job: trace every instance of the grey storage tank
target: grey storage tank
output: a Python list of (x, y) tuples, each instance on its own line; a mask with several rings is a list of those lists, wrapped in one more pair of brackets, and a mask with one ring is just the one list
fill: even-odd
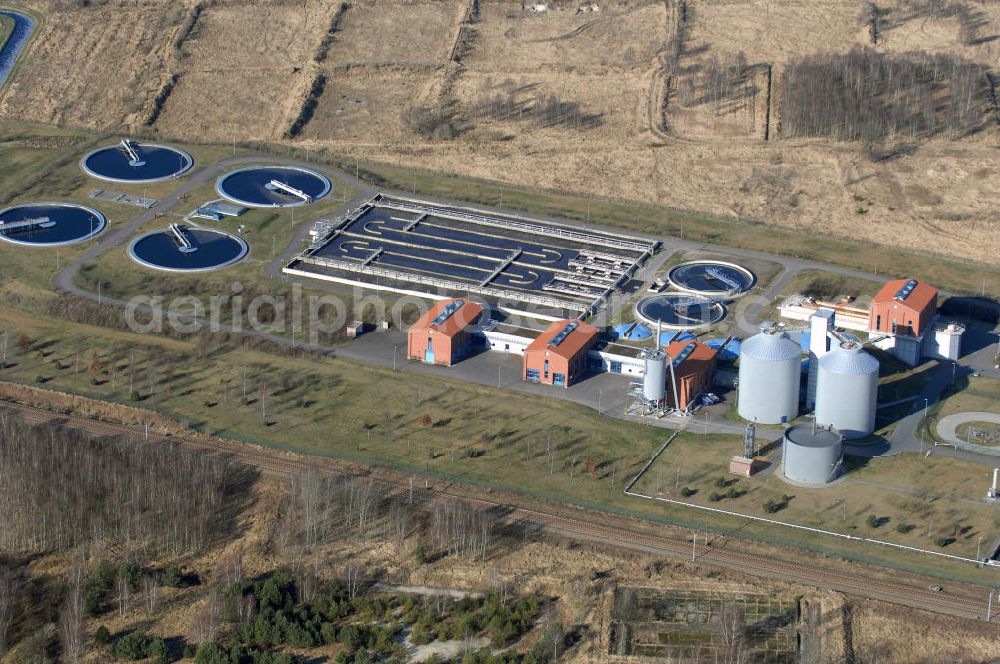
[(782, 327), (771, 323), (765, 323), (760, 333), (744, 341), (741, 346), (740, 356), (738, 396), (738, 413), (743, 419), (763, 424), (776, 424), (788, 422), (795, 418), (798, 414), (801, 373), (801, 345), (791, 340)]
[(643, 353), (644, 360), (643, 397), (650, 402), (661, 402), (665, 397), (665, 354), (659, 350), (650, 350)]
[(878, 389), (879, 362), (870, 354), (862, 350), (861, 344), (854, 341), (844, 341), (819, 359), (815, 407), (816, 424), (831, 426), (848, 439), (864, 438), (874, 432)]
[(835, 479), (839, 472), (842, 455), (842, 437), (835, 430), (809, 425), (796, 425), (785, 430), (783, 445), (783, 474), (788, 480), (807, 485), (822, 486)]

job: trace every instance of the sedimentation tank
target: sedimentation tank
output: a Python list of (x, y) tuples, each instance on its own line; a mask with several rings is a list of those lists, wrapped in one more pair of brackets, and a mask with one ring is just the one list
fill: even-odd
[(766, 323), (760, 333), (743, 342), (740, 349), (738, 400), (738, 413), (744, 419), (762, 424), (777, 424), (790, 421), (798, 415), (799, 398), (801, 349), (798, 343), (791, 340), (782, 327)]
[(854, 439), (868, 436), (874, 431), (878, 388), (879, 362), (870, 354), (862, 350), (860, 344), (849, 341), (840, 344), (828, 353), (819, 358), (816, 390), (815, 413), (817, 424), (831, 426), (839, 431), (845, 438)]
[(797, 425), (787, 429), (784, 435), (783, 446), (783, 473), (786, 478), (792, 481), (810, 485), (822, 486), (834, 479), (837, 475), (842, 457), (842, 437), (834, 430), (804, 425)]

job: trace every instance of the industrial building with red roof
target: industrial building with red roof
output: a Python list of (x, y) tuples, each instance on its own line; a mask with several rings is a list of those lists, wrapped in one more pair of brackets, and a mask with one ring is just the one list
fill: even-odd
[(887, 282), (874, 297), (870, 308), (869, 331), (875, 333), (912, 336), (917, 338), (926, 331), (937, 314), (937, 289), (926, 283), (913, 279), (900, 279)]
[(578, 381), (586, 372), (588, 364), (588, 354), (598, 337), (598, 328), (578, 320), (561, 320), (552, 324), (538, 337), (527, 346), (523, 355), (523, 380), (566, 387)]
[[(677, 408), (682, 411), (688, 410), (697, 398), (711, 387), (717, 363), (718, 350), (696, 341), (675, 341), (666, 347), (667, 361), (674, 363), (672, 376), (668, 366), (666, 392), (668, 406)], [(676, 396), (675, 398), (674, 385), (676, 381)]]
[(474, 344), (474, 336), (471, 326), (478, 321), (483, 312), (483, 308), (474, 302), (463, 299), (445, 299), (437, 302), (408, 329), (407, 357), (427, 363), (450, 366), (469, 354)]

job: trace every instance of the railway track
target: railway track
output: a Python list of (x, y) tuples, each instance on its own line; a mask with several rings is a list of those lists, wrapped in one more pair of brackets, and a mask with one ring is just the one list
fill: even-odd
[[(875, 578), (871, 576), (809, 565), (738, 550), (740, 539), (719, 536), (693, 548), (691, 540), (660, 536), (585, 520), (447, 492), (413, 486), (408, 483), (370, 477), (369, 480), (397, 495), (412, 496), (412, 501), (427, 504), (444, 499), (461, 500), (480, 508), (504, 510), (508, 523), (535, 526), (550, 532), (627, 549), (689, 560), (693, 554), (697, 562), (756, 576), (829, 589), (849, 594), (977, 620), (984, 620), (987, 612), (988, 589), (962, 586), (957, 590), (935, 591), (929, 588)], [(126, 437), (142, 444), (174, 444), (182, 448), (227, 459), (252, 466), (269, 473), (285, 476), (300, 475), (310, 468), (325, 477), (359, 477), (354, 473), (334, 467), (328, 459), (317, 459), (318, 463), (288, 458), (279, 452), (224, 442), (218, 445), (196, 439), (159, 434), (140, 428), (53, 411), (0, 399), (0, 412), (15, 414), (29, 422), (56, 424), (100, 436)]]

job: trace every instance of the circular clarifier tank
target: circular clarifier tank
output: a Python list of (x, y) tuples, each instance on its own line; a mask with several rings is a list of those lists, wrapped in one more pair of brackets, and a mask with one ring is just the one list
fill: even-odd
[(722, 304), (703, 296), (685, 293), (668, 293), (642, 299), (636, 306), (636, 315), (643, 321), (652, 326), (659, 324), (662, 328), (688, 330), (706, 327), (718, 323), (726, 317), (726, 309)]
[(131, 184), (153, 183), (173, 179), (181, 176), (193, 167), (195, 161), (187, 152), (171, 146), (131, 141), (123, 141), (118, 144), (100, 148), (89, 153), (81, 159), (80, 166), (89, 175), (104, 181)]
[(649, 327), (644, 324), (635, 322), (623, 323), (613, 327), (611, 335), (616, 339), (621, 339), (635, 341), (645, 340), (652, 336), (652, 332)]
[(101, 232), (106, 227), (106, 218), (100, 212), (84, 206), (68, 203), (47, 202), (21, 205), (0, 210), (0, 239), (11, 243), (28, 246), (49, 247), (67, 245), (87, 240)]
[(756, 281), (755, 275), (750, 271), (738, 265), (722, 261), (707, 260), (682, 263), (672, 268), (668, 274), (668, 280), (673, 287), (686, 292), (710, 296), (738, 297), (751, 290)]
[(128, 250), (130, 258), (141, 265), (157, 270), (182, 273), (191, 272), (201, 272), (220, 269), (238, 262), (248, 254), (250, 248), (242, 238), (220, 230), (174, 224), (167, 228), (147, 233), (133, 240)]
[(311, 203), (325, 196), (331, 190), (331, 182), (324, 176), (309, 169), (287, 166), (254, 166), (233, 171), (221, 177), (216, 184), (216, 189), (219, 194), (232, 202), (249, 207), (264, 208), (277, 208), (299, 206)]

